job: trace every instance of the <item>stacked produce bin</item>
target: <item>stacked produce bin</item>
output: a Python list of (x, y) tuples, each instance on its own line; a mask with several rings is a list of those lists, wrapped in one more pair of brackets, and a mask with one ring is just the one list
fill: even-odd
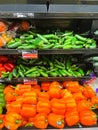
[(94, 57), (98, 55), (98, 41), (97, 22), (98, 16), (97, 5), (50, 5), (48, 13), (45, 5), (0, 5), (0, 70), (0, 128), (3, 129), (17, 130), (26, 129), (24, 130), (33, 129), (70, 129), (97, 130), (98, 126), (98, 94), (97, 96), (98, 91), (97, 87), (91, 85), (92, 81), (96, 81), (98, 73), (97, 69), (97, 65), (98, 57)]

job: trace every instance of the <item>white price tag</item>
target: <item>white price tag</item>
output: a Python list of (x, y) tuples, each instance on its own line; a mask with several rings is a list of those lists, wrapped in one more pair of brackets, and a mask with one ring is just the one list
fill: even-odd
[(26, 78), (23, 80), (24, 84), (29, 85), (36, 85), (37, 83), (37, 79), (26, 79)]
[(37, 50), (31, 50), (27, 51), (23, 50), (22, 53), (22, 57), (25, 59), (34, 59), (38, 58), (38, 54)]

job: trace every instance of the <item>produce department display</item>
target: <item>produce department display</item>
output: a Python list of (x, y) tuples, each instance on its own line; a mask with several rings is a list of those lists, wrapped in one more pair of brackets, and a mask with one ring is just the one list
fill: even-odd
[[(0, 84), (0, 129), (4, 128), (12, 130), (16, 130), (22, 127), (22, 128), (27, 127), (44, 129), (49, 128), (58, 128), (62, 129), (66, 127), (69, 128), (78, 127), (91, 127), (96, 126), (98, 121), (97, 116), (96, 110), (98, 109), (98, 99), (97, 95), (94, 91), (91, 86), (87, 86), (86, 84), (80, 83), (77, 81), (68, 81), (60, 82), (56, 81), (50, 82), (45, 81), (43, 82), (39, 82), (35, 85), (29, 85), (20, 83), (15, 85), (9, 84)], [(97, 48), (97, 44), (95, 40), (91, 37), (85, 36), (78, 34), (73, 31), (59, 30), (55, 30), (51, 31), (49, 30), (43, 31), (39, 31), (35, 28), (34, 28), (30, 22), (22, 20), (18, 22), (6, 21), (0, 21), (0, 47), (3, 49), (10, 49), (27, 50), (32, 49), (45, 50), (49, 49), (53, 50), (60, 49), (66, 50), (71, 49), (78, 49), (87, 48), (92, 49)], [(11, 56), (0, 55), (0, 78), (6, 78), (10, 81), (15, 78), (33, 78), (37, 79), (39, 77), (46, 77), (44, 78), (53, 77), (77, 77), (89, 76), (93, 71), (93, 65), (89, 61), (81, 63), (78, 56), (74, 57), (74, 56), (55, 55), (49, 56), (39, 56), (38, 59), (24, 59), (17, 55)]]
[[(1, 112), (0, 119), (1, 123), (0, 124), (0, 128), (7, 127), (5, 128), (13, 130), (12, 129), (16, 130), (20, 127), (43, 128), (41, 129), (48, 128), (48, 126), (52, 126), (54, 128), (60, 128), (78, 126), (76, 127), (93, 126), (97, 124), (97, 115), (95, 111), (95, 108), (97, 111), (98, 107), (98, 98), (96, 94), (92, 88), (93, 87), (81, 84), (77, 81), (65, 81), (61, 83), (56, 81), (50, 82), (45, 82), (45, 81), (35, 85), (29, 85), (19, 84), (12, 86), (14, 85), (5, 85), (5, 89), (3, 84), (0, 85), (1, 88), (3, 85), (3, 90), (4, 98), (6, 102), (5, 106), (3, 106), (3, 108), (5, 107), (4, 112), (0, 111)], [(0, 100), (1, 105), (3, 101)]]

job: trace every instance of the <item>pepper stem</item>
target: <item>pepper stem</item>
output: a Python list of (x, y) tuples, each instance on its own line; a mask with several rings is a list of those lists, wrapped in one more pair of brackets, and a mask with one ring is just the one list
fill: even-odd
[(17, 119), (16, 119), (15, 123), (17, 124), (21, 123), (21, 120)]
[(26, 127), (30, 126), (31, 127), (34, 125), (32, 123), (28, 123), (24, 126)]

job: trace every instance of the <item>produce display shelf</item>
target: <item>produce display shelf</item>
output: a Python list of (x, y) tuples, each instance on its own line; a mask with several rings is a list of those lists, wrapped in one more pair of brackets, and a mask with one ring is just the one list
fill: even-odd
[[(66, 50), (60, 49), (56, 49), (52, 50), (54, 49), (42, 50), (36, 50), (38, 54), (42, 54), (40, 55), (45, 54), (98, 54), (98, 48), (90, 49), (83, 48), (81, 49), (70, 49)], [(4, 55), (8, 55), (12, 54), (10, 55), (19, 54), (21, 55), (23, 51), (27, 51), (29, 52), (33, 51), (31, 49), (29, 50), (23, 50), (13, 49), (9, 49), (1, 48), (0, 50), (0, 54)]]
[(85, 76), (81, 77), (46, 77), (48, 78), (44, 77), (32, 78), (16, 78), (18, 79), (15, 78), (11, 80), (10, 80), (6, 78), (0, 78), (0, 83), (24, 83), (25, 79), (26, 80), (30, 81), (28, 82), (33, 81), (31, 82), (35, 81), (37, 82), (50, 81), (60, 81), (61, 82), (67, 80), (74, 80), (72, 81), (79, 80), (77, 81), (89, 80), (90, 78), (90, 76)]

